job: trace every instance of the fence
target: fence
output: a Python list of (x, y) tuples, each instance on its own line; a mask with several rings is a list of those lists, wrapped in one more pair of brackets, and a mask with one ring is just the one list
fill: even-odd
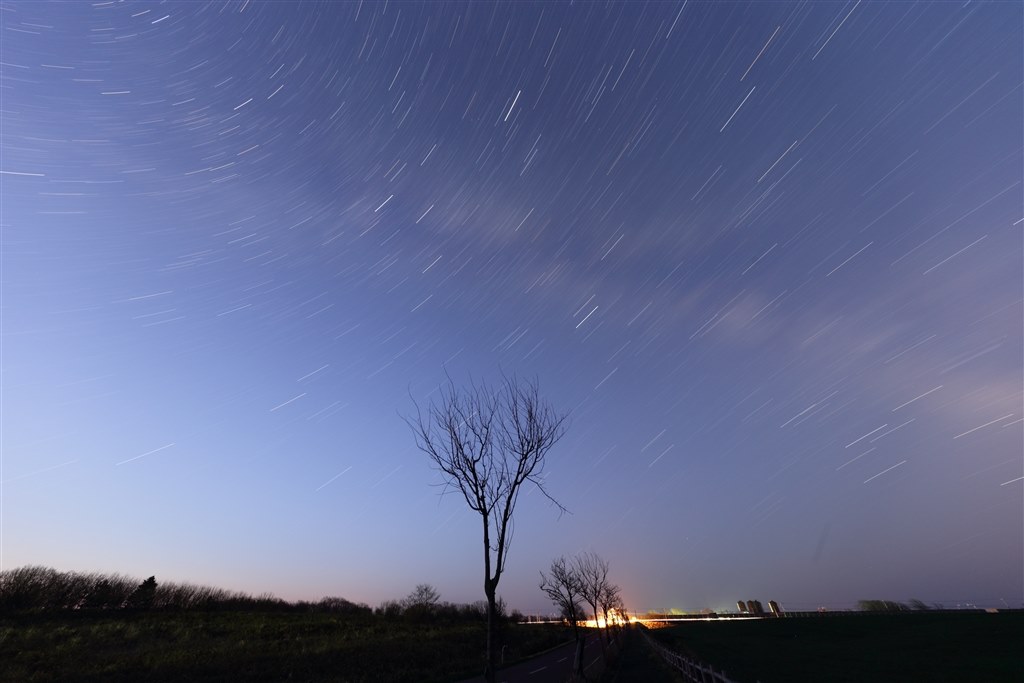
[(737, 682), (727, 677), (725, 671), (716, 671), (711, 666), (679, 654), (667, 648), (649, 636), (645, 628), (639, 629), (647, 642), (668, 664), (682, 673), (686, 679), (694, 683), (735, 683)]

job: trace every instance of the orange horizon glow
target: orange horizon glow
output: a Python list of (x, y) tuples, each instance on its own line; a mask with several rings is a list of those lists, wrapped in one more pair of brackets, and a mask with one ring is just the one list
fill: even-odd
[(584, 626), (592, 628), (605, 628), (610, 625), (613, 626), (625, 625), (627, 623), (634, 623), (638, 621), (637, 617), (628, 615), (625, 617), (613, 608), (600, 617), (596, 620), (592, 619), (587, 619), (582, 622)]

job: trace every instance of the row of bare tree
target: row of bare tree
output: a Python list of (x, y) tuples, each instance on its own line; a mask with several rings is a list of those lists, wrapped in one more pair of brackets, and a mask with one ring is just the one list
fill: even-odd
[(148, 610), (319, 611), (341, 614), (374, 614), (368, 605), (354, 603), (339, 597), (326, 597), (317, 602), (287, 602), (268, 593), (257, 596), (242, 592), (189, 583), (167, 582), (157, 583), (154, 575), (144, 580), (113, 573), (62, 571), (47, 567), (29, 565), (0, 571), (0, 612), (40, 612), (70, 610), (100, 611), (119, 610)]
[(84, 572), (63, 572), (40, 566), (24, 566), (0, 572), (0, 611), (25, 611), (139, 609), (191, 606), (199, 600), (232, 597), (228, 592), (186, 584), (166, 584), (158, 594), (155, 576), (140, 582), (136, 579), (116, 574), (104, 574)]
[(547, 574), (541, 572), (540, 588), (560, 611), (563, 617), (572, 625), (576, 646), (573, 671), (577, 677), (582, 676), (583, 658), (583, 641), (579, 627), (581, 621), (586, 621), (591, 614), (602, 640), (602, 648), (607, 656), (610, 640), (608, 626), (619, 627), (625, 618), (626, 611), (620, 592), (620, 588), (609, 580), (609, 565), (607, 561), (595, 553), (587, 552), (568, 558), (564, 556), (553, 561)]
[[(258, 596), (190, 583), (162, 582), (158, 584), (154, 575), (144, 580), (118, 574), (96, 572), (62, 571), (47, 567), (29, 565), (0, 571), (0, 613), (24, 613), (66, 611), (98, 611), (141, 610), (176, 611), (328, 612), (336, 615), (363, 618), (402, 619), (415, 622), (448, 623), (468, 622), (479, 623), (486, 619), (488, 608), (484, 600), (465, 605), (442, 601), (436, 589), (428, 584), (419, 584), (405, 599), (384, 601), (376, 608), (335, 596), (325, 597), (318, 601), (286, 601), (267, 593)], [(495, 608), (501, 625), (526, 621), (518, 610), (510, 610), (500, 598)]]

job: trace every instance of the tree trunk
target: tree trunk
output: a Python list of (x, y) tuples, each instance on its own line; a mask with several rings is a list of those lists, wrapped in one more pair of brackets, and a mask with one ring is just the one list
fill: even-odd
[(606, 645), (606, 635), (599, 624), (599, 617), (598, 606), (591, 602), (591, 606), (593, 610), (595, 630), (596, 630), (598, 639), (604, 649)]
[(578, 623), (579, 615), (572, 615), (572, 621), (573, 633), (575, 642), (573, 663), (572, 668), (572, 673), (570, 679), (575, 681), (582, 680), (581, 676), (583, 671), (582, 660), (584, 645), (584, 639), (581, 639)]
[(585, 644), (585, 637), (581, 639), (582, 638), (577, 637), (573, 666), (573, 680), (580, 681), (584, 680), (583, 656)]
[(485, 582), (485, 592), (487, 599), (487, 630), (486, 653), (486, 665), (484, 675), (486, 683), (494, 683), (496, 679), (496, 645), (495, 640), (497, 622), (496, 607), (496, 591), (493, 582), (488, 578)]

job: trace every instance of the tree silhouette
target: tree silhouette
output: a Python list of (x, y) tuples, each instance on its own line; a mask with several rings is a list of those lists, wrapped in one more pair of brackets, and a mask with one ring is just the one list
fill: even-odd
[(556, 606), (563, 617), (569, 621), (572, 627), (576, 645), (573, 669), (573, 676), (582, 676), (582, 642), (580, 637), (579, 622), (584, 613), (582, 602), (584, 598), (584, 591), (582, 578), (576, 566), (564, 557), (560, 557), (552, 562), (548, 576), (541, 572), (540, 588)]
[(418, 619), (428, 617), (435, 611), (440, 600), (440, 595), (436, 589), (429, 584), (423, 583), (418, 585), (403, 602), (406, 614), (414, 619)]
[(133, 592), (128, 599), (127, 605), (129, 608), (142, 609), (150, 609), (154, 603), (157, 585), (155, 576), (151, 576), (142, 582)]
[(574, 562), (575, 569), (579, 578), (582, 598), (591, 608), (594, 618), (595, 627), (599, 625), (599, 611), (604, 593), (608, 585), (608, 575), (609, 567), (608, 562), (596, 554), (587, 552), (577, 556)]
[(425, 584), (418, 584), (414, 590), (406, 599), (406, 606), (414, 606), (433, 607), (440, 601), (440, 594), (432, 585), (424, 583)]
[(449, 379), (436, 402), (432, 401), (425, 412), (417, 406), (416, 420), (406, 419), (414, 433), (417, 447), (428, 455), (443, 476), (445, 487), (459, 490), (471, 510), (480, 515), (483, 528), (485, 591), (487, 602), (487, 649), (485, 679), (493, 682), (495, 677), (497, 620), (496, 590), (505, 568), (513, 530), (513, 515), (523, 484), (530, 482), (563, 512), (563, 507), (548, 494), (541, 479), (547, 453), (564, 434), (567, 416), (557, 412), (541, 399), (537, 382), (521, 382), (515, 378), (504, 377), (500, 387), (493, 389), (484, 384), (473, 384), (460, 392)]
[(625, 619), (625, 611), (619, 587), (606, 581), (603, 586), (599, 598), (599, 602), (604, 615), (606, 628), (610, 625), (609, 622), (610, 613), (614, 610), (619, 619), (615, 622), (614, 626), (622, 626), (622, 620)]

